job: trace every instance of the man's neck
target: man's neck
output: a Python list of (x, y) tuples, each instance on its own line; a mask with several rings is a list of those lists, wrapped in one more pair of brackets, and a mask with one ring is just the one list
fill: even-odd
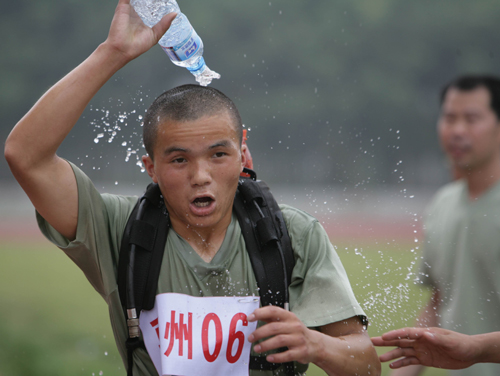
[(220, 248), (225, 237), (229, 225), (231, 221), (231, 217), (229, 217), (229, 223), (221, 223), (212, 228), (202, 228), (182, 225), (177, 226), (172, 222), (172, 227), (182, 238), (188, 242), (195, 251), (204, 261), (208, 263), (213, 259)]
[(477, 199), (485, 193), (500, 180), (500, 159), (497, 159), (488, 165), (472, 170), (467, 170), (463, 172), (463, 176), (467, 183), (469, 196), (470, 199), (473, 200)]

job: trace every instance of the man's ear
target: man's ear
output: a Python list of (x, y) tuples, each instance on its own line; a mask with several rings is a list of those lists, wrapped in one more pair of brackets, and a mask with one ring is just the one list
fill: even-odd
[(150, 176), (154, 183), (158, 183), (158, 179), (157, 179), (155, 171), (154, 162), (150, 156), (149, 155), (146, 155), (142, 156), (142, 161), (147, 172), (149, 176)]
[(246, 144), (244, 142), (241, 147), (241, 166), (240, 173), (242, 172), (244, 167), (248, 167), (247, 164), (248, 161), (247, 160), (248, 148)]

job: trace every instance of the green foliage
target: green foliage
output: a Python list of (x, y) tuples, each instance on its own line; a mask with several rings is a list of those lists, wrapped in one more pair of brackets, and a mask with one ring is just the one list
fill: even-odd
[(0, 249), (0, 292), (3, 308), (0, 314), (0, 375), (34, 376), (39, 375), (109, 375), (124, 374), (121, 359), (116, 348), (107, 315), (106, 304), (92, 288), (78, 268), (56, 248), (45, 242), (41, 245), (37, 243), (1, 244)]

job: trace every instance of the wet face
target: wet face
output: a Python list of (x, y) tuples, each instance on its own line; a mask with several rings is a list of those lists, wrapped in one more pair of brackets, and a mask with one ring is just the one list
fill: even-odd
[(149, 175), (161, 188), (174, 230), (182, 235), (185, 229), (204, 231), (212, 231), (220, 228), (225, 230), (230, 222), (234, 197), (239, 177), (246, 159), (241, 151), (238, 137), (230, 117), (227, 113), (223, 112), (215, 115), (202, 117), (196, 120), (183, 122), (168, 120), (159, 124), (154, 149), (154, 161), (148, 156), (142, 158)]
[(442, 148), (452, 163), (454, 168), (463, 171), (470, 171), (482, 168), (495, 159), (500, 157), (500, 127), (499, 120), (491, 108), (490, 103), (490, 95), (487, 89), (482, 87), (469, 91), (462, 91), (455, 88), (449, 88), (444, 99), (438, 124), (438, 132)]

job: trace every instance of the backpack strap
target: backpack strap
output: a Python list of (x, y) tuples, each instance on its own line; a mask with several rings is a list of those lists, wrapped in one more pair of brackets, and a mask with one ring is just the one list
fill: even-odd
[[(240, 178), (233, 208), (239, 222), (259, 288), (262, 306), (275, 305), (288, 309), (288, 289), (295, 261), (288, 232), (280, 209), (266, 184), (261, 181), (256, 181), (256, 174), (252, 170), (244, 169), (251, 178)], [(121, 301), (129, 327), (138, 323), (138, 318), (142, 309), (149, 310), (154, 307), (155, 298), (161, 265), (170, 223), (161, 192), (157, 184), (149, 184), (145, 194), (138, 201), (129, 218), (122, 239), (118, 269), (118, 288)], [(270, 363), (262, 356), (252, 356), (250, 360), (250, 369), (273, 370), (285, 365), (286, 375), (294, 375), (293, 363)], [(135, 348), (145, 346), (139, 339), (139, 328), (135, 334), (127, 339), (128, 361), (128, 375), (132, 376), (133, 352)], [(134, 324), (130, 324), (130, 310), (135, 310)]]
[[(164, 204), (163, 197), (157, 184), (150, 184), (145, 193), (138, 201), (129, 218), (122, 239), (118, 268), (118, 282), (120, 298), (126, 309), (135, 308), (139, 316), (141, 309), (149, 310), (154, 307), (157, 285), (167, 237), (170, 226), (168, 214)], [(135, 301), (132, 307), (130, 300)], [(126, 283), (130, 278), (132, 283)], [(135, 252), (131, 251), (135, 248)]]
[[(256, 180), (255, 172), (247, 170), (251, 178), (241, 177), (236, 194), (233, 207), (238, 219), (257, 282), (262, 306), (277, 305), (289, 311), (289, 297), (288, 290), (295, 261), (290, 239), (282, 213), (269, 188), (264, 182)], [(283, 364), (279, 363), (270, 363), (262, 356), (252, 356), (250, 360), (250, 369), (273, 370), (284, 366), (286, 375), (294, 375), (294, 366), (293, 362)], [(282, 348), (278, 351), (285, 351), (287, 348)]]
[(142, 309), (151, 310), (154, 305), (161, 265), (170, 223), (161, 192), (157, 184), (150, 184), (145, 193), (138, 201), (129, 217), (122, 239), (118, 267), (118, 277), (117, 277), (119, 293), (129, 329), (129, 335), (126, 341), (128, 364), (127, 375), (132, 376), (134, 350), (139, 347), (144, 347), (144, 343), (139, 337), (139, 322), (138, 318)]
[(239, 184), (233, 207), (238, 219), (256, 278), (261, 298), (262, 306), (273, 305), (288, 309), (288, 290), (295, 261), (287, 228), (280, 209), (269, 188), (263, 181), (257, 181), (250, 178), (240, 178)]

